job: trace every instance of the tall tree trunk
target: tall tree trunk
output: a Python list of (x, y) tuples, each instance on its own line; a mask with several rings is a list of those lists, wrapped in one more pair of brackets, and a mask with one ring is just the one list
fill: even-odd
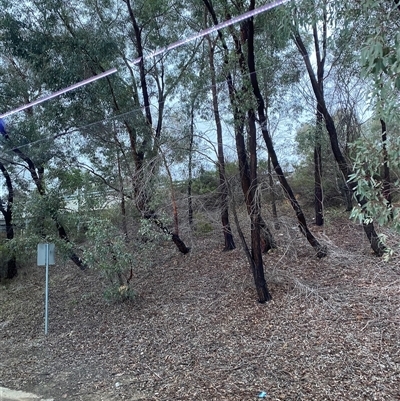
[[(243, 133), (244, 126), (241, 119), (239, 124), (235, 124), (235, 140), (238, 158), (239, 166), (239, 172), (240, 174), (242, 191), (244, 195), (248, 214), (250, 217), (252, 205), (249, 196), (250, 191), (251, 187), (251, 179), (249, 163), (248, 164), (245, 142), (244, 138)], [(272, 235), (268, 227), (260, 215), (260, 222), (262, 229), (261, 241), (262, 245), (262, 251), (265, 253), (272, 249), (276, 248), (276, 245)], [(242, 118), (237, 115), (236, 116), (238, 118)], [(238, 115), (240, 113), (237, 111)]]
[[(245, 115), (239, 106), (240, 102), (238, 100), (231, 73), (229, 71), (229, 50), (224, 39), (222, 32), (218, 30), (218, 34), (224, 50), (223, 56), (224, 58), (224, 63), (227, 68), (226, 75), (226, 79), (230, 101), (234, 117), (234, 121), (235, 139), (239, 163), (239, 169), (241, 180), (242, 190), (245, 197), (248, 212), (250, 215), (251, 209), (251, 201), (250, 189), (252, 185), (251, 179), (257, 177), (257, 158), (252, 160), (253, 169), (251, 173), (247, 159), (246, 149), (243, 135), (245, 120)], [(252, 252), (250, 260), (250, 266), (252, 270), (258, 297), (260, 302), (265, 302), (271, 299), (265, 280), (264, 275), (260, 242), (260, 228), (261, 222), (259, 210), (251, 217), (252, 229)], [(204, 3), (212, 18), (214, 24), (217, 26), (218, 22), (214, 8), (209, 0), (203, 0)], [(255, 155), (256, 142), (251, 143), (252, 149), (250, 153)], [(255, 133), (252, 138), (256, 141)], [(245, 243), (244, 238), (240, 239)], [(244, 248), (248, 250), (246, 245)]]
[[(154, 139), (152, 148), (149, 159), (155, 160), (156, 150), (159, 150), (159, 142), (162, 126), (163, 112), (165, 104), (166, 95), (164, 89), (163, 75), (161, 78), (162, 82), (158, 89), (158, 120), (155, 126), (153, 136), (153, 129), (152, 106), (150, 102), (150, 98), (149, 89), (147, 83), (147, 73), (145, 68), (143, 56), (144, 54), (143, 47), (142, 28), (137, 21), (135, 13), (133, 9), (131, 0), (122, 0), (126, 3), (130, 21), (132, 25), (134, 36), (133, 42), (137, 52), (138, 64), (140, 80), (140, 86), (143, 102), (144, 115), (147, 127), (147, 131), (140, 145), (137, 142), (137, 138), (132, 127), (129, 127), (131, 146), (136, 162), (136, 177), (134, 177), (135, 187), (135, 199), (137, 208), (144, 218), (148, 219), (154, 223), (170, 236), (180, 252), (186, 254), (190, 250), (180, 238), (177, 232), (177, 211), (175, 202), (173, 209), (174, 210), (175, 232), (171, 232), (158, 218), (150, 206), (150, 196), (144, 185), (145, 180), (144, 163), (144, 152), (150, 148), (151, 137)], [(149, 165), (152, 166), (151, 171), (154, 166), (154, 162), (150, 160)]]
[(172, 175), (166, 159), (161, 147), (159, 147), (159, 153), (161, 154), (164, 164), (165, 169), (166, 169), (170, 184), (171, 198), (172, 205), (173, 209), (173, 214), (174, 228), (171, 233), (160, 221), (154, 221), (158, 226), (163, 229), (164, 232), (169, 234), (172, 240), (175, 244), (180, 252), (184, 254), (188, 254), (190, 250), (181, 239), (179, 235), (179, 224), (178, 211)]
[[(0, 169), (4, 177), (6, 182), (7, 192), (8, 192), (7, 197), (6, 207), (4, 208), (2, 201), (0, 199), (0, 210), (4, 217), (6, 228), (6, 236), (8, 240), (12, 240), (14, 237), (14, 232), (13, 215), (12, 211), (14, 198), (14, 191), (12, 183), (11, 178), (5, 166), (0, 161)], [(16, 261), (16, 257), (14, 253), (8, 257), (7, 265), (6, 278), (11, 279), (15, 277), (18, 273)]]
[[(334, 121), (326, 106), (324, 97), (319, 88), (319, 86), (312, 67), (308, 52), (298, 31), (294, 30), (293, 35), (293, 39), (299, 51), (303, 58), (318, 105), (324, 117), (326, 127), (329, 137), (333, 154), (346, 183), (351, 172), (351, 169), (348, 165), (340, 149), (338, 139), (336, 128)], [(374, 252), (377, 256), (382, 256), (386, 248), (379, 239), (372, 222), (364, 222), (363, 227), (369, 241)], [(351, 182), (348, 186), (351, 193), (355, 192), (357, 183)], [(356, 195), (357, 202), (362, 206), (366, 203), (365, 199), (358, 195)]]
[(188, 184), (187, 188), (188, 198), (188, 220), (190, 229), (193, 230), (193, 210), (192, 187), (193, 182), (192, 163), (193, 156), (194, 134), (194, 106), (192, 103), (190, 114), (190, 132), (189, 147), (188, 170)]
[[(323, 117), (322, 110), (317, 102), (316, 113), (316, 125), (314, 149), (314, 180), (315, 184), (314, 186), (315, 200), (314, 198), (315, 206), (315, 218), (317, 226), (322, 226), (324, 221), (323, 210), (323, 200), (322, 177), (322, 165), (321, 148), (322, 126)], [(314, 45), (316, 57), (317, 69), (317, 82), (320, 92), (324, 94), (324, 70), (326, 57), (327, 39), (327, 15), (325, 10), (326, 4), (324, 3), (322, 44), (322, 48), (321, 50), (317, 27), (314, 21), (312, 29), (313, 31)]]
[(127, 219), (126, 210), (126, 206), (124, 188), (124, 182), (122, 174), (121, 165), (121, 160), (118, 149), (117, 151), (117, 157), (118, 175), (120, 190), (120, 206), (122, 221), (122, 226), (123, 232), (125, 236), (125, 241), (129, 241), (128, 232)]
[[(253, 19), (251, 18), (244, 23), (247, 30), (248, 57), (247, 58), (250, 79), (254, 95), (257, 101), (258, 106), (257, 110), (258, 114), (258, 118), (261, 128), (263, 136), (265, 142), (273, 165), (278, 178), (296, 214), (299, 224), (300, 229), (316, 252), (317, 256), (321, 258), (326, 256), (327, 252), (326, 246), (322, 246), (309, 230), (307, 226), (306, 220), (302, 210), (291, 188), (284, 175), (278, 160), (273, 144), (272, 140), (267, 127), (267, 119), (265, 113), (265, 103), (259, 87), (255, 65), (254, 40), (254, 28)], [(251, 0), (251, 7), (254, 8), (254, 0)]]
[(217, 143), (219, 183), (220, 198), (221, 220), (224, 237), (224, 251), (227, 251), (235, 249), (235, 245), (231, 228), (230, 226), (229, 217), (228, 191), (226, 179), (224, 154), (223, 145), (222, 127), (219, 110), (218, 101), (216, 77), (214, 59), (215, 46), (211, 43), (211, 39), (208, 37), (209, 47), (209, 60), (211, 75), (212, 98), (214, 117), (216, 126), (217, 138)]
[(275, 221), (275, 229), (279, 229), (280, 227), (278, 219), (278, 216), (276, 202), (276, 196), (275, 189), (274, 180), (272, 172), (271, 159), (269, 155), (268, 154), (267, 166), (268, 170), (269, 190), (271, 201), (272, 214)]
[[(224, 38), (222, 31), (218, 30), (218, 35), (224, 51), (223, 56), (226, 69), (225, 73), (229, 96), (235, 122), (234, 125), (236, 149), (237, 151), (242, 190), (245, 197), (247, 209), (250, 216), (248, 197), (250, 185), (250, 178), (249, 165), (247, 159), (247, 153), (243, 134), (245, 122), (245, 113), (242, 109), (242, 105), (237, 93), (230, 70), (230, 52)], [(266, 223), (260, 215), (262, 230), (261, 237), (263, 252), (265, 252), (276, 247), (273, 237)], [(211, 16), (213, 23), (218, 26), (218, 20), (214, 8), (209, 0), (202, 0)], [(240, 44), (238, 39), (234, 37), (236, 52), (239, 58), (239, 66), (243, 71), (244, 65), (244, 58), (240, 48)], [(241, 89), (243, 94), (248, 92), (247, 88), (244, 84)]]
[(383, 164), (383, 172), (382, 176), (383, 186), (383, 195), (387, 202), (387, 206), (390, 207), (392, 203), (391, 190), (390, 171), (388, 162), (387, 143), (387, 133), (386, 124), (384, 120), (380, 119), (382, 134), (381, 139), (382, 137), (382, 142)]
[(322, 121), (323, 117), (321, 113), (317, 110), (316, 121), (315, 139), (314, 150), (314, 184), (315, 182), (314, 191), (315, 217), (315, 221), (317, 226), (322, 226), (324, 222), (323, 207), (323, 201), (322, 178), (322, 168), (321, 145), (321, 135)]
[(250, 110), (248, 114), (249, 134), (250, 171), (251, 187), (248, 195), (250, 206), (251, 232), (252, 256), (254, 263), (253, 270), (253, 274), (257, 292), (260, 303), (264, 303), (272, 299), (267, 287), (264, 275), (264, 271), (260, 238), (261, 223), (260, 218), (260, 205), (258, 189), (257, 168), (257, 134), (254, 111)]

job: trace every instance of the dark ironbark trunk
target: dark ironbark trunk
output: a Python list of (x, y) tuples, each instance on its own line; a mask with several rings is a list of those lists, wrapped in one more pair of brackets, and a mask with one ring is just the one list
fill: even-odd
[[(241, 181), (242, 191), (244, 195), (248, 214), (250, 217), (251, 209), (251, 203), (249, 199), (249, 195), (251, 186), (250, 170), (249, 166), (243, 133), (244, 126), (241, 121), (241, 124), (235, 127), (235, 140), (238, 157), (239, 165), (239, 170)], [(262, 229), (261, 241), (262, 243), (262, 250), (264, 254), (271, 249), (277, 248), (273, 237), (267, 225), (260, 215), (260, 221)]]
[(194, 141), (194, 106), (192, 103), (191, 108), (190, 119), (191, 117), (190, 130), (189, 152), (188, 167), (188, 184), (187, 188), (188, 198), (188, 220), (191, 231), (193, 228), (193, 210), (192, 187), (193, 182), (192, 167), (192, 160), (193, 154), (192, 156)]
[[(273, 144), (272, 139), (267, 128), (267, 119), (265, 115), (265, 103), (259, 88), (255, 66), (254, 49), (254, 27), (252, 18), (245, 23), (246, 24), (248, 39), (248, 55), (247, 60), (249, 71), (250, 79), (254, 95), (257, 100), (258, 108), (257, 107), (258, 116), (263, 136), (265, 142), (273, 165), (278, 178), (289, 200), (298, 220), (300, 229), (316, 252), (317, 256), (321, 258), (326, 256), (327, 252), (326, 246), (321, 245), (308, 228), (304, 214), (291, 188), (284, 175), (278, 160)], [(254, 7), (254, 3), (252, 0), (252, 4)]]
[(262, 257), (262, 253), (260, 239), (261, 222), (260, 219), (260, 205), (258, 189), (257, 166), (257, 134), (254, 111), (250, 110), (248, 113), (249, 135), (250, 170), (251, 187), (248, 195), (251, 208), (250, 207), (251, 230), (251, 240), (252, 258), (254, 263), (253, 272), (254, 280), (260, 303), (264, 303), (272, 299), (267, 286), (264, 275), (264, 269)]
[[(7, 262), (7, 269), (6, 278), (11, 279), (17, 276), (18, 272), (15, 253), (9, 256), (9, 258)], [(12, 209), (10, 208), (4, 215), (6, 227), (6, 231), (7, 239), (11, 241), (14, 237), (14, 226), (12, 220)]]
[(168, 235), (177, 247), (180, 252), (184, 254), (186, 254), (190, 252), (190, 247), (187, 247), (183, 241), (181, 239), (177, 233), (171, 232), (169, 228), (165, 226), (163, 222), (162, 221), (158, 219), (157, 215), (152, 211), (148, 211), (148, 212), (142, 214), (144, 218), (150, 221), (160, 228), (164, 233)]
[(120, 195), (121, 199), (120, 202), (120, 206), (122, 221), (122, 227), (125, 237), (125, 241), (129, 241), (128, 232), (127, 218), (126, 211), (126, 206), (124, 188), (124, 182), (122, 174), (121, 163), (121, 159), (119, 154), (119, 150), (117, 150), (118, 178), (119, 178), (120, 190)]
[(217, 148), (218, 166), (219, 180), (220, 202), (220, 206), (221, 220), (224, 238), (224, 251), (227, 251), (235, 249), (235, 245), (232, 232), (230, 225), (229, 218), (228, 191), (226, 179), (223, 143), (222, 125), (219, 112), (216, 77), (214, 61), (214, 54), (215, 48), (212, 44), (210, 39), (208, 37), (209, 45), (209, 60), (211, 75), (212, 98), (214, 117), (216, 126), (217, 140)]
[(339, 184), (339, 188), (344, 200), (346, 205), (346, 209), (344, 209), (348, 212), (351, 212), (353, 208), (353, 191), (349, 184), (346, 181), (346, 180), (341, 171), (340, 170), (338, 176)]
[[(71, 243), (65, 229), (61, 223), (58, 220), (56, 216), (52, 216), (54, 222), (55, 222), (59, 237), (67, 243)], [(84, 270), (88, 268), (88, 266), (85, 261), (78, 256), (75, 252), (71, 251), (69, 255), (70, 259), (82, 270)]]
[[(322, 110), (317, 102), (316, 113), (316, 125), (314, 149), (314, 192), (315, 196), (314, 200), (315, 204), (315, 218), (317, 226), (322, 226), (324, 221), (323, 214), (323, 200), (322, 177), (322, 165), (321, 148), (322, 126), (323, 117)], [(315, 23), (313, 23), (313, 35), (317, 66), (317, 83), (321, 92), (324, 93), (324, 70), (326, 57), (327, 33), (327, 16), (324, 8), (323, 34), (322, 37), (322, 48), (321, 50), (317, 27)]]
[[(237, 92), (234, 86), (232, 76), (229, 70), (229, 50), (224, 39), (222, 32), (219, 29), (218, 33), (224, 52), (224, 63), (227, 68), (226, 75), (226, 80), (230, 101), (232, 108), (235, 121), (235, 140), (239, 164), (239, 171), (241, 180), (242, 190), (245, 196), (247, 208), (249, 204), (247, 199), (247, 195), (250, 187), (250, 176), (245, 143), (243, 135), (244, 127), (245, 115), (241, 108), (241, 101), (238, 99)], [(277, 248), (271, 232), (262, 217), (260, 215), (261, 223), (263, 228), (261, 236), (262, 246), (263, 252), (268, 252), (269, 249)], [(242, 73), (245, 73), (245, 59), (240, 46), (240, 42), (238, 38), (234, 36), (235, 45), (235, 49), (238, 56), (238, 60)], [(211, 3), (207, 0), (203, 0), (204, 3), (212, 18), (214, 24), (217, 25), (218, 21), (215, 11)], [(243, 85), (241, 89), (243, 94), (248, 92), (247, 86)]]
[[(245, 116), (242, 110), (240, 110), (236, 92), (229, 69), (226, 73), (226, 80), (231, 104), (235, 121), (234, 125), (236, 146), (239, 162), (239, 168), (243, 193), (245, 197), (249, 215), (250, 213), (249, 206), (251, 197), (249, 189), (252, 187), (251, 179), (252, 180), (251, 174), (254, 174), (256, 179), (257, 170), (253, 168), (251, 173), (248, 165), (245, 145), (243, 135)], [(251, 215), (252, 230), (252, 253), (250, 258), (248, 255), (248, 249), (240, 229), (239, 234), (249, 260), (253, 275), (258, 295), (259, 302), (263, 303), (271, 299), (265, 280), (264, 275), (260, 242), (260, 217), (259, 212), (255, 215)], [(224, 62), (227, 67), (229, 66), (229, 50), (225, 42), (222, 32), (218, 30), (218, 34), (224, 50)], [(203, 1), (212, 18), (214, 24), (217, 26), (218, 22), (215, 11), (212, 6), (210, 1), (204, 0)], [(254, 143), (250, 146), (254, 146), (250, 152), (256, 154), (256, 136), (254, 133)], [(238, 228), (237, 216), (235, 211), (234, 215)], [(252, 163), (257, 161), (253, 158)]]
[[(317, 102), (324, 117), (326, 127), (330, 140), (332, 151), (337, 163), (346, 183), (348, 182), (348, 179), (351, 169), (348, 165), (340, 149), (338, 139), (335, 123), (326, 106), (324, 97), (319, 88), (317, 80), (315, 76), (307, 50), (302, 40), (298, 31), (293, 31), (293, 37), (294, 41), (299, 51), (303, 58)], [(382, 256), (386, 248), (380, 240), (374, 228), (373, 223), (364, 223), (363, 227), (369, 241), (374, 252), (377, 256)], [(353, 182), (348, 184), (350, 193), (354, 193), (357, 184)], [(366, 202), (366, 200), (357, 195), (356, 196), (357, 201), (362, 207)]]
[[(151, 220), (165, 232), (168, 233), (180, 252), (186, 254), (191, 249), (187, 247), (180, 238), (178, 232), (172, 232), (161, 223), (155, 216), (149, 205), (150, 201), (150, 197), (146, 189), (143, 184), (145, 180), (143, 168), (144, 153), (149, 147), (152, 136), (153, 119), (152, 117), (149, 91), (146, 79), (146, 73), (143, 56), (143, 46), (142, 29), (139, 25), (133, 9), (131, 0), (124, 0), (127, 6), (128, 11), (134, 34), (134, 43), (137, 52), (139, 73), (140, 77), (140, 86), (142, 94), (145, 118), (148, 129), (147, 135), (145, 134), (139, 149), (133, 129), (131, 127), (128, 131), (130, 135), (131, 145), (134, 154), (135, 160), (137, 160), (136, 166), (135, 189), (134, 187), (135, 195), (136, 207), (144, 217)], [(158, 120), (154, 132), (154, 141), (151, 152), (153, 157), (159, 149), (159, 142), (162, 126), (163, 109), (165, 104), (165, 97), (164, 88), (159, 87), (158, 98)], [(174, 204), (173, 208), (175, 227), (175, 231), (177, 231), (177, 213), (176, 204), (173, 199)], [(150, 161), (151, 170), (154, 166), (154, 162)]]
[(322, 118), (322, 114), (317, 110), (316, 127), (315, 135), (314, 154), (314, 193), (315, 215), (315, 221), (317, 226), (321, 226), (324, 224), (323, 207), (323, 203), (322, 176), (322, 168), (321, 145), (321, 138)]
[[(8, 192), (6, 205), (5, 209), (2, 202), (0, 200), (0, 210), (4, 217), (6, 229), (6, 236), (8, 240), (12, 240), (14, 238), (14, 234), (13, 215), (12, 211), (14, 198), (14, 192), (12, 183), (11, 178), (5, 166), (0, 162), (0, 170), (1, 170), (6, 182), (7, 192)], [(14, 253), (9, 256), (7, 263), (6, 279), (11, 279), (17, 276), (18, 272), (17, 267), (15, 254)]]
[(280, 225), (278, 219), (277, 209), (276, 202), (276, 197), (274, 181), (272, 173), (271, 160), (270, 156), (268, 155), (267, 167), (268, 169), (269, 186), (269, 190), (271, 198), (271, 202), (272, 214), (275, 221), (275, 229), (279, 230), (280, 229)]

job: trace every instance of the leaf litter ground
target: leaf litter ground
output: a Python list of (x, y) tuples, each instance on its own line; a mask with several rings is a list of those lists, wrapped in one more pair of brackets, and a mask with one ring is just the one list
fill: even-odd
[[(257, 302), (251, 274), (242, 251), (221, 252), (220, 238), (196, 239), (189, 255), (180, 255), (169, 245), (161, 246), (152, 268), (135, 268), (134, 285), (137, 295), (135, 301), (116, 304), (107, 303), (101, 295), (107, 284), (97, 271), (80, 271), (69, 263), (50, 267), (50, 307), (49, 334), (45, 338), (43, 331), (44, 269), (34, 266), (23, 269), (13, 282), (0, 285), (0, 386), (34, 392), (48, 398), (78, 401), (151, 400), (257, 400), (260, 392), (267, 392), (265, 400), (400, 400), (400, 260), (396, 254), (388, 263), (372, 255), (361, 228), (345, 219), (339, 219), (324, 232), (315, 230), (316, 236), (330, 248), (328, 257), (319, 261), (296, 228), (284, 223), (275, 234), (280, 248), (264, 257), (267, 278), (273, 301), (263, 305)], [(389, 240), (396, 244), (399, 238), (389, 233)]]

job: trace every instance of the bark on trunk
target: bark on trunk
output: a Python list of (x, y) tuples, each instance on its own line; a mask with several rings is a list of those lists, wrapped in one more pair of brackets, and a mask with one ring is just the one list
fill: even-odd
[(260, 303), (264, 303), (272, 299), (267, 287), (264, 275), (264, 270), (260, 239), (261, 224), (260, 217), (260, 205), (258, 189), (257, 164), (257, 134), (254, 111), (250, 110), (248, 113), (249, 133), (250, 172), (251, 185), (248, 197), (251, 206), (250, 211), (251, 229), (252, 258), (254, 263), (253, 272), (254, 280)]
[(323, 203), (322, 176), (322, 168), (321, 145), (321, 138), (322, 118), (322, 114), (317, 110), (316, 129), (315, 134), (314, 157), (314, 182), (315, 184), (314, 189), (315, 215), (315, 221), (317, 226), (322, 226), (324, 222), (323, 209)]
[(186, 254), (190, 252), (190, 247), (187, 247), (184, 242), (180, 239), (179, 235), (176, 233), (171, 232), (168, 227), (165, 226), (162, 221), (160, 221), (155, 213), (150, 211), (151, 212), (143, 213), (143, 217), (153, 223), (162, 230), (165, 234), (169, 235), (171, 239), (177, 247), (180, 252), (184, 254)]
[(274, 181), (272, 173), (271, 163), (271, 159), (269, 155), (268, 156), (268, 160), (267, 164), (268, 168), (269, 188), (269, 190), (271, 198), (271, 203), (272, 213), (275, 223), (274, 222), (275, 229), (279, 230), (280, 229), (280, 225), (278, 219), (277, 209), (276, 204), (276, 197)]
[[(227, 68), (226, 79), (230, 101), (235, 121), (234, 129), (235, 131), (235, 141), (239, 164), (239, 170), (241, 181), (242, 190), (244, 194), (249, 215), (250, 215), (248, 198), (247, 198), (250, 186), (250, 175), (245, 142), (243, 136), (245, 120), (245, 115), (241, 108), (241, 103), (237, 96), (237, 92), (234, 86), (232, 76), (229, 70), (229, 50), (223, 36), (222, 31), (218, 31), (218, 35), (222, 44), (224, 51), (224, 63)], [(263, 228), (261, 235), (262, 247), (264, 253), (271, 249), (276, 248), (276, 245), (272, 235), (266, 224), (260, 216)], [(243, 73), (245, 73), (245, 59), (240, 46), (240, 42), (238, 38), (234, 37), (236, 52), (239, 58), (239, 65)], [(203, 0), (204, 3), (212, 18), (214, 24), (217, 25), (218, 21), (214, 8), (208, 0)], [(248, 88), (244, 85), (241, 89), (243, 93), (248, 93)]]
[[(55, 216), (52, 216), (54, 222), (55, 222), (59, 236), (59, 237), (67, 243), (71, 243), (65, 229)], [(85, 261), (78, 256), (75, 252), (71, 251), (69, 255), (70, 259), (82, 270), (84, 270), (88, 268), (88, 266)]]
[(188, 197), (188, 220), (191, 231), (193, 228), (193, 211), (192, 188), (193, 179), (192, 170), (192, 156), (194, 140), (194, 106), (192, 105), (190, 118), (191, 116), (190, 131), (189, 153), (188, 166), (188, 185), (187, 189)]
[(254, 29), (253, 20), (251, 18), (246, 22), (248, 38), (248, 55), (247, 60), (249, 71), (250, 79), (254, 95), (257, 100), (258, 108), (257, 107), (258, 116), (264, 140), (266, 144), (271, 161), (279, 180), (289, 200), (298, 220), (300, 229), (316, 252), (316, 255), (320, 258), (327, 256), (327, 250), (326, 246), (321, 245), (308, 228), (305, 217), (301, 208), (295, 197), (293, 192), (283, 173), (276, 154), (271, 137), (267, 128), (267, 119), (265, 113), (265, 103), (262, 95), (260, 91), (256, 73), (254, 53)]
[[(1, 170), (6, 182), (7, 192), (8, 192), (7, 197), (6, 207), (4, 208), (3, 204), (0, 200), (0, 210), (4, 217), (6, 228), (6, 236), (8, 240), (13, 240), (14, 236), (13, 213), (12, 212), (14, 196), (14, 192), (12, 183), (11, 178), (5, 166), (0, 162), (0, 170)], [(7, 263), (6, 279), (11, 279), (15, 277), (18, 273), (15, 254), (9, 256)]]
[[(7, 239), (11, 241), (14, 237), (14, 226), (12, 220), (12, 211), (10, 208), (4, 215), (6, 227), (6, 231)], [(7, 269), (6, 278), (11, 279), (17, 276), (18, 272), (15, 254), (12, 254), (7, 262)]]
[[(256, 157), (256, 135), (251, 136), (252, 139), (250, 153), (252, 158), (251, 163), (251, 172), (249, 169), (243, 136), (243, 132), (245, 117), (239, 106), (239, 104), (231, 75), (228, 70), (226, 77), (227, 86), (235, 120), (234, 124), (236, 144), (239, 162), (239, 166), (242, 188), (246, 201), (246, 205), (257, 207), (257, 205), (251, 203), (252, 197), (251, 190), (246, 189), (247, 185), (252, 190), (257, 183), (252, 181), (257, 178), (257, 169), (256, 158), (254, 159), (253, 155)], [(251, 232), (252, 244), (252, 254), (250, 259), (250, 263), (258, 295), (259, 302), (263, 303), (271, 299), (265, 280), (264, 275), (260, 242), (260, 228), (259, 211), (251, 212), (251, 206), (249, 212), (251, 218), (252, 228)], [(227, 67), (229, 66), (229, 50), (226, 44), (221, 31), (217, 31), (224, 50), (224, 62)], [(204, 0), (203, 1), (212, 18), (213, 21), (217, 26), (218, 22), (215, 11), (210, 1)], [(254, 112), (251, 117), (254, 118)], [(235, 213), (235, 221), (237, 217)]]
[[(347, 184), (347, 181), (351, 170), (346, 161), (340, 149), (338, 139), (335, 123), (326, 106), (324, 97), (319, 88), (317, 80), (315, 76), (307, 50), (302, 40), (298, 31), (293, 31), (293, 37), (294, 41), (299, 51), (303, 58), (318, 105), (324, 117), (326, 127), (330, 140), (332, 150), (339, 168)], [(382, 256), (386, 248), (379, 239), (374, 228), (373, 223), (363, 225), (364, 230), (370, 242), (371, 247), (377, 256)], [(354, 193), (356, 185), (356, 183), (348, 183), (350, 193)], [(367, 202), (359, 196), (356, 195), (357, 202), (362, 206)]]
[(220, 202), (220, 206), (221, 220), (224, 238), (224, 251), (227, 251), (235, 249), (235, 245), (232, 232), (230, 225), (229, 218), (228, 191), (226, 179), (224, 154), (223, 145), (223, 141), (222, 126), (219, 111), (215, 69), (214, 60), (214, 55), (215, 47), (212, 43), (210, 38), (208, 38), (209, 46), (209, 60), (211, 75), (212, 98), (214, 117), (216, 126), (217, 140), (217, 148), (218, 166), (219, 180)]

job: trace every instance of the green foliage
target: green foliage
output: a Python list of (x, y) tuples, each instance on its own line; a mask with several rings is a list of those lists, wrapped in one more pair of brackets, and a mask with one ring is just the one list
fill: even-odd
[(5, 277), (7, 269), (7, 263), (11, 254), (9, 247), (7, 245), (8, 240), (5, 244), (1, 243), (0, 244), (0, 278)]
[(124, 235), (120, 233), (112, 226), (108, 220), (93, 218), (87, 222), (87, 236), (89, 243), (86, 247), (84, 254), (85, 259), (90, 266), (97, 269), (108, 278), (111, 287), (106, 291), (105, 296), (110, 299), (124, 301), (133, 297), (134, 293), (129, 284), (130, 275), (135, 263), (134, 259)]
[(373, 86), (371, 92), (371, 97), (373, 102), (376, 106), (376, 113), (387, 122), (391, 122), (393, 118), (397, 118), (400, 105), (400, 34), (398, 28), (399, 12), (394, 1), (384, 3), (377, 1), (371, 0), (362, 2), (362, 17), (368, 22), (363, 37), (364, 44), (361, 50), (361, 62), (364, 76), (373, 80)]
[[(315, 195), (314, 190), (315, 179), (314, 178), (315, 171), (314, 166), (314, 147), (316, 140), (316, 129), (315, 124), (305, 124), (297, 131), (295, 139), (297, 146), (297, 150), (302, 159), (297, 164), (293, 175), (289, 180), (296, 194), (300, 194), (305, 202), (308, 202), (310, 206), (314, 204)], [(344, 181), (338, 171), (337, 164), (332, 153), (330, 142), (325, 127), (321, 127), (321, 134), (319, 138), (321, 147), (322, 169), (322, 174), (321, 181), (323, 188), (325, 206), (332, 206), (337, 205), (343, 202), (341, 187), (344, 186)]]
[(193, 180), (192, 185), (192, 190), (193, 194), (199, 195), (208, 194), (215, 191), (219, 185), (219, 181), (218, 176), (216, 170), (206, 170), (201, 168), (198, 176)]
[(194, 219), (196, 223), (195, 227), (196, 231), (197, 234), (202, 235), (206, 235), (212, 233), (214, 230), (213, 226), (211, 222), (206, 220), (204, 215), (197, 213)]
[[(383, 183), (381, 177), (381, 173), (383, 162), (382, 146), (379, 142), (369, 139), (364, 138), (355, 142), (353, 146), (357, 154), (354, 166), (354, 173), (349, 177), (349, 181), (356, 183), (356, 194), (367, 202), (363, 205), (357, 205), (352, 212), (351, 217), (361, 222), (368, 222), (375, 221), (381, 225), (388, 225), (400, 232), (400, 208), (393, 205), (389, 205), (383, 194)], [(390, 168), (399, 169), (400, 151), (400, 136), (387, 143), (387, 152), (388, 164)], [(400, 181), (397, 179), (392, 182), (392, 192), (398, 192), (400, 188)]]

